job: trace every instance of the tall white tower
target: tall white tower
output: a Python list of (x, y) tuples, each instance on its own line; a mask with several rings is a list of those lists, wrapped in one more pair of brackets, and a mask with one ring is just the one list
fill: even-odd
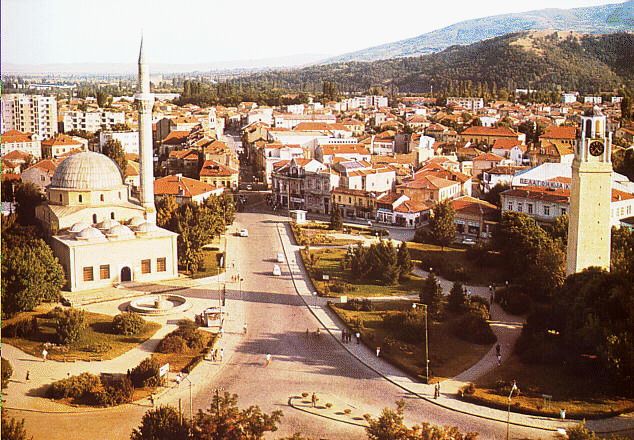
[(143, 44), (143, 39), (141, 39), (140, 49), (138, 63), (138, 79), (137, 92), (134, 96), (138, 111), (139, 139), (140, 181), (140, 202), (145, 210), (145, 215), (148, 222), (156, 223), (156, 210), (154, 200), (153, 152), (152, 121), (152, 112), (154, 101), (154, 97), (150, 90), (149, 71), (145, 63)]
[(579, 272), (589, 267), (594, 266), (609, 270), (610, 264), (611, 231), (610, 222), (610, 212), (612, 177), (611, 148), (611, 133), (607, 135), (606, 118), (598, 107), (596, 106), (582, 117), (581, 136), (576, 149), (572, 167), (572, 177), (566, 271), (567, 275)]

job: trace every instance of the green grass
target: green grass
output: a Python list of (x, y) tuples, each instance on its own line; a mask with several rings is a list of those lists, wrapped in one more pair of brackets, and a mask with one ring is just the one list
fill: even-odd
[(217, 275), (225, 271), (225, 267), (220, 267), (220, 271), (218, 271), (219, 265), (219, 260), (223, 253), (222, 251), (218, 250), (218, 248), (202, 248), (203, 256), (203, 263), (199, 271), (192, 274), (192, 278), (196, 279), (201, 278)]
[(297, 243), (301, 245), (318, 246), (340, 246), (352, 244), (356, 244), (359, 240), (352, 236), (349, 238), (336, 238), (332, 235), (336, 233), (341, 233), (341, 231), (334, 231), (329, 229), (328, 223), (309, 222), (309, 223), (302, 225), (293, 224), (292, 227), (293, 234)]
[[(464, 247), (445, 247), (444, 249), (439, 246), (432, 244), (412, 242), (407, 242), (407, 244), (411, 257), (415, 262), (420, 263), (422, 268), (426, 270), (431, 267), (444, 278), (453, 281), (457, 280), (466, 282), (477, 285), (488, 285), (492, 283), (502, 284), (504, 281), (504, 275), (500, 268), (494, 264), (490, 264), (479, 260), (473, 260), (468, 257)], [(464, 271), (464, 280), (460, 279), (461, 275), (455, 270), (461, 267)]]
[[(116, 358), (150, 338), (160, 327), (158, 323), (147, 322), (142, 332), (132, 336), (119, 335), (114, 333), (112, 327), (112, 316), (94, 313), (86, 312), (86, 317), (88, 325), (82, 336), (78, 341), (67, 346), (54, 346), (48, 349), (48, 359), (57, 361), (90, 360), (104, 360)], [(44, 342), (57, 343), (54, 319), (46, 318), (46, 308), (41, 308), (37, 311), (21, 313), (9, 320), (3, 321), (3, 328), (16, 320), (38, 316), (39, 332), (27, 338), (15, 338), (3, 336), (3, 342), (10, 344), (40, 359)]]
[[(447, 319), (441, 321), (429, 320), (429, 354), (431, 374), (434, 381), (452, 377), (467, 369), (479, 361), (490, 349), (490, 345), (480, 345), (467, 342), (454, 336), (450, 328), (456, 316), (448, 315)], [(411, 310), (411, 301), (374, 301), (376, 310), (369, 312), (344, 310), (339, 304), (331, 307), (348, 326), (353, 327), (358, 321), (362, 321), (362, 341), (373, 350), (382, 344), (383, 339), (388, 336), (397, 340), (395, 333), (382, 327), (382, 315), (388, 310)], [(397, 349), (392, 352), (383, 352), (382, 356), (401, 369), (414, 377), (425, 377), (425, 354), (424, 337), (420, 344), (412, 344), (399, 341)]]
[[(363, 296), (389, 296), (410, 294), (419, 292), (422, 279), (416, 276), (412, 275), (406, 280), (394, 286), (386, 286), (373, 284), (353, 278), (349, 271), (343, 271), (340, 264), (348, 250), (337, 248), (335, 249), (310, 249), (311, 254), (318, 256), (318, 260), (315, 269), (320, 270), (331, 278), (327, 282), (320, 280), (315, 279), (311, 273), (311, 279), (318, 292), (322, 295), (326, 283), (330, 285), (334, 282), (339, 281), (350, 283), (354, 288), (354, 290), (340, 294), (335, 293), (331, 291), (330, 296), (346, 295), (350, 297)], [(302, 257), (306, 262), (306, 250), (301, 250)]]
[[(559, 417), (559, 409), (566, 408), (567, 417), (578, 418), (594, 418), (610, 416), (634, 410), (634, 399), (623, 397), (615, 386), (605, 381), (600, 373), (589, 377), (585, 375), (566, 371), (562, 366), (524, 363), (514, 354), (499, 367), (479, 379), (476, 383), (476, 393), (471, 396), (465, 396), (466, 399), (492, 406), (506, 409), (508, 392), (498, 391), (496, 385), (499, 381), (510, 383), (515, 379), (520, 390), (520, 395), (512, 399), (514, 411), (548, 416)], [(549, 405), (545, 405), (543, 394), (552, 395), (552, 400)]]

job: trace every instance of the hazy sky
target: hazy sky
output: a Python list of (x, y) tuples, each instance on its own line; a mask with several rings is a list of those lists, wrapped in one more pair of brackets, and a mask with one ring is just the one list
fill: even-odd
[(552, 7), (567, 8), (620, 2), (616, 0), (516, 0), (455, 1), (392, 0), (388, 1), (362, 0), (230, 0), (1, 0), (1, 62), (23, 64), (64, 63), (129, 63), (135, 61), (141, 28), (145, 35), (148, 59), (155, 63), (198, 63), (269, 58), (303, 54), (335, 55), (425, 33), (463, 20), (491, 15)]

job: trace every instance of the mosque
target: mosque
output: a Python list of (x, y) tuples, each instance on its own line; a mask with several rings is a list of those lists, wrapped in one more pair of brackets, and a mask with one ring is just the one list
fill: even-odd
[(139, 113), (140, 181), (139, 200), (132, 199), (116, 164), (105, 155), (93, 152), (83, 152), (70, 156), (58, 166), (47, 189), (47, 202), (37, 207), (36, 215), (50, 238), (49, 243), (64, 268), (67, 280), (67, 290), (76, 291), (106, 287), (129, 281), (149, 282), (178, 277), (177, 234), (156, 226), (156, 209), (154, 204), (152, 124), (151, 115), (154, 98), (150, 92), (149, 73), (144, 59), (143, 46), (141, 42), (138, 66), (138, 88), (135, 100)]

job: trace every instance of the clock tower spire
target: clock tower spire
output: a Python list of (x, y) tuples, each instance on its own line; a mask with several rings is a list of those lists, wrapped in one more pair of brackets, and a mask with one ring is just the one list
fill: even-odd
[(572, 179), (570, 203), (566, 271), (567, 275), (574, 274), (594, 265), (609, 270), (610, 266), (610, 245), (611, 239), (610, 212), (612, 177), (611, 148), (611, 133), (607, 133), (606, 118), (596, 105), (592, 110), (587, 111), (581, 119), (581, 128), (580, 137), (575, 150), (575, 155), (572, 166)]

